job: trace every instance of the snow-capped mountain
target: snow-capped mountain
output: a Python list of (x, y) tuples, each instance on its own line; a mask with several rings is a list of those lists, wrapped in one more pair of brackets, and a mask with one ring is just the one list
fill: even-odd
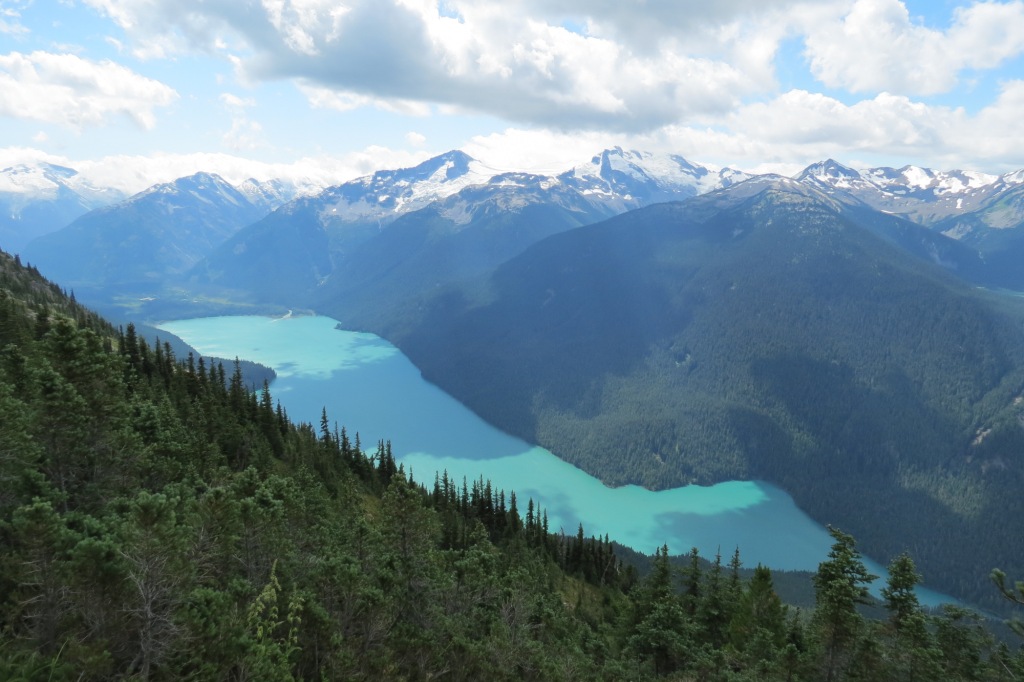
[[(115, 188), (98, 186), (89, 182), (76, 169), (45, 163), (17, 165), (0, 170), (0, 248), (12, 252), (19, 252), (33, 239), (65, 227), (77, 218), (95, 209), (114, 205), (129, 198), (125, 193)], [(265, 214), (298, 197), (316, 193), (322, 189), (322, 185), (283, 179), (261, 180), (251, 178), (234, 187), (247, 201)], [(173, 183), (166, 183), (146, 189), (137, 196), (141, 196)], [(208, 173), (198, 173), (195, 177), (212, 175)]]
[(216, 174), (200, 172), (192, 175), (180, 178), (172, 182), (157, 184), (131, 197), (122, 203), (121, 208), (135, 204), (159, 206), (164, 210), (172, 212), (196, 202), (209, 205), (251, 206), (252, 202), (235, 187)]
[(368, 225), (380, 229), (399, 217), (460, 193), (471, 187), (492, 187), (520, 183), (531, 188), (568, 190), (578, 193), (589, 203), (609, 215), (659, 201), (681, 200), (735, 183), (749, 176), (729, 168), (717, 171), (689, 162), (681, 156), (614, 149), (602, 151), (588, 162), (556, 175), (543, 175), (504, 171), (489, 167), (458, 150), (432, 158), (412, 168), (381, 171), (326, 190), (314, 196), (300, 198), (281, 209), (288, 217), (303, 215), (308, 219), (314, 217), (323, 226)]
[(979, 209), (992, 197), (1024, 182), (1024, 170), (1000, 176), (972, 171), (939, 171), (910, 165), (897, 169), (885, 167), (856, 170), (829, 159), (807, 167), (795, 179), (819, 188), (841, 200), (845, 199), (859, 201), (876, 210), (901, 216), (924, 225), (931, 225), (954, 216), (965, 214)]
[(968, 213), (952, 216), (934, 225), (933, 229), (977, 250), (993, 274), (993, 280), (998, 286), (1024, 292), (1024, 270), (1021, 266), (1024, 261), (1024, 184), (1020, 181), (1023, 174), (1019, 172), (1002, 176), (999, 181), (1007, 186), (986, 199), (978, 209)]
[(619, 212), (603, 201), (596, 201), (572, 186), (547, 176), (522, 173), (503, 173), (490, 178), (485, 184), (471, 185), (448, 197), (438, 200), (419, 210), (407, 213), (346, 254), (336, 254), (332, 271), (320, 280), (314, 290), (313, 307), (318, 308), (342, 304), (353, 314), (372, 314), (376, 311), (404, 309), (409, 317), (423, 314), (417, 303), (424, 297), (455, 282), (473, 278), (520, 254), (529, 247), (551, 236), (598, 222)]
[[(233, 236), (191, 272), (190, 286), (255, 291), (266, 297), (292, 297), (330, 282), (332, 288), (368, 280), (399, 266), (405, 268), (427, 254), (440, 254), (435, 262), (449, 264), (448, 274), (464, 272), (469, 261), (456, 263), (448, 257), (470, 242), (480, 245), (474, 256), (479, 268), (488, 264), (494, 253), (511, 255), (532, 242), (563, 229), (593, 222), (617, 213), (553, 177), (523, 173), (497, 173), (458, 151), (433, 158), (414, 168), (379, 172), (290, 203)], [(455, 233), (474, 233), (447, 252), (446, 245)], [(481, 244), (491, 238), (495, 244)]]
[(590, 197), (621, 207), (617, 212), (663, 201), (682, 200), (739, 182), (749, 177), (746, 173), (727, 168), (718, 171), (687, 161), (683, 156), (626, 150), (617, 147), (601, 152), (589, 161), (557, 176), (558, 180)]
[(295, 183), (287, 180), (277, 179), (266, 181), (260, 181), (253, 178), (249, 178), (235, 187), (255, 206), (262, 208), (268, 213), (293, 200), (300, 196), (315, 192), (306, 187), (301, 187)]
[[(415, 269), (417, 285), (432, 286), (453, 276), (460, 276), (517, 253), (539, 239), (658, 201), (683, 200), (748, 177), (730, 169), (718, 171), (693, 164), (680, 157), (617, 149), (606, 150), (579, 166), (554, 175), (498, 171), (457, 150), (432, 158), (412, 168), (381, 171), (291, 202), (235, 235), (193, 271), (191, 281), (196, 286), (238, 287), (240, 282), (265, 289), (264, 294), (282, 296), (324, 286), (336, 291), (339, 277), (350, 285), (362, 271), (368, 279), (379, 279), (376, 273), (402, 269), (405, 291)], [(272, 263), (291, 268), (287, 277), (270, 283), (264, 274)], [(280, 263), (306, 264), (298, 270)]]
[(461, 151), (452, 151), (428, 160), (412, 168), (381, 171), (326, 190), (308, 200), (299, 200), (304, 204), (300, 209), (314, 208), (322, 224), (366, 223), (387, 224), (403, 214), (422, 208), (435, 201), (452, 195), (469, 186), (485, 183), (498, 172), (484, 166)]
[(66, 188), (81, 197), (85, 203), (93, 208), (114, 203), (124, 198), (124, 195), (115, 189), (95, 186), (83, 178), (75, 169), (43, 162), (34, 165), (21, 164), (3, 169), (0, 173), (0, 193), (20, 196), (24, 201), (54, 199), (59, 193), (61, 188)]
[(83, 180), (74, 169), (41, 162), (35, 165), (21, 164), (0, 170), (0, 247), (12, 253), (20, 252), (28, 242), (37, 237), (64, 227), (76, 218), (93, 209), (114, 203), (124, 198), (118, 191), (94, 187)]
[[(706, 196), (710, 206), (782, 187), (827, 203), (907, 218), (953, 237), (1019, 222), (1019, 211), (1006, 209), (998, 200), (1013, 190), (1024, 191), (1024, 171), (999, 176), (967, 171), (936, 171), (919, 167), (854, 169), (827, 159), (790, 178), (702, 166), (677, 155), (612, 148), (560, 173), (540, 174), (493, 169), (457, 149), (409, 168), (384, 170), (311, 194), (293, 182), (248, 180), (235, 187), (212, 173), (201, 173), (150, 188), (118, 204), (85, 214), (62, 231), (36, 240), (23, 255), (61, 283), (76, 288), (126, 286), (139, 290), (171, 281), (196, 290), (254, 292), (261, 287), (279, 298), (317, 291), (341, 293), (364, 281), (402, 297), (418, 287), (434, 287), (511, 257), (548, 236), (655, 203)], [(24, 195), (57, 196), (77, 182), (74, 170), (52, 167), (8, 173), (7, 185), (17, 184)], [(885, 227), (885, 237), (915, 252), (950, 251), (900, 227)], [(976, 221), (949, 223), (950, 216), (982, 216)]]
[(116, 286), (127, 290), (163, 281), (167, 275), (185, 270), (241, 228), (265, 216), (266, 208), (252, 204), (247, 196), (215, 174), (199, 173), (172, 182), (156, 185), (117, 204), (92, 211), (75, 220), (66, 227), (33, 240), (25, 249), (25, 257), (58, 283), (81, 290)]

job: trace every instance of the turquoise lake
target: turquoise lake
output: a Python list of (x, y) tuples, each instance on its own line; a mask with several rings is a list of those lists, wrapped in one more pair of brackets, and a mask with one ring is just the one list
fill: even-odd
[[(204, 355), (252, 360), (273, 367), (278, 375), (271, 390), (293, 419), (318, 425), (324, 406), (331, 422), (346, 426), (351, 438), (358, 432), (364, 448), (373, 451), (379, 439), (390, 439), (395, 456), (419, 482), (431, 485), (436, 472), (447, 471), (455, 480), (485, 478), (516, 494), (522, 511), (531, 497), (548, 512), (550, 529), (574, 535), (581, 521), (587, 535), (603, 535), (648, 555), (665, 543), (673, 554), (684, 553), (695, 547), (708, 559), (720, 551), (726, 561), (737, 546), (746, 567), (762, 563), (775, 569), (815, 571), (832, 543), (826, 530), (803, 513), (784, 490), (760, 481), (730, 481), (707, 487), (693, 486), (653, 492), (637, 486), (611, 488), (545, 450), (497, 430), (439, 388), (425, 381), (416, 367), (393, 345), (372, 334), (338, 330), (336, 320), (320, 316), (286, 317), (231, 316), (170, 321), (158, 326), (186, 341)], [(923, 589), (919, 594), (923, 603), (950, 602), (949, 598)], [(867, 561), (870, 571), (883, 575), (878, 563)], [(883, 581), (875, 581), (876, 593)]]

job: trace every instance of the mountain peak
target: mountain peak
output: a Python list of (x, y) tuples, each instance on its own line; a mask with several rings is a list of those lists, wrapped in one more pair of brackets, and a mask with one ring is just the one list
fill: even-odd
[(796, 178), (800, 181), (814, 179), (825, 181), (831, 181), (830, 184), (843, 180), (857, 180), (861, 179), (861, 173), (830, 158), (824, 161), (813, 164), (804, 169)]
[(380, 171), (374, 174), (373, 178), (384, 176), (390, 178), (399, 177), (412, 181), (421, 181), (431, 179), (437, 181), (455, 180), (464, 176), (470, 172), (470, 166), (476, 161), (466, 153), (459, 150), (453, 150), (431, 158), (411, 168), (401, 169), (393, 171)]
[(705, 195), (697, 200), (704, 203), (706, 207), (712, 207), (716, 210), (738, 205), (755, 197), (762, 196), (766, 200), (777, 201), (780, 196), (786, 201), (811, 201), (837, 209), (836, 201), (824, 192), (815, 184), (773, 173), (753, 176)]
[(634, 206), (661, 201), (683, 199), (717, 189), (747, 177), (728, 168), (718, 172), (691, 162), (679, 155), (647, 152), (613, 147), (594, 155), (589, 161), (559, 175), (559, 181), (576, 187), (586, 194), (600, 194), (630, 202)]
[(179, 191), (201, 188), (211, 185), (216, 186), (231, 186), (225, 180), (215, 173), (201, 171), (190, 175), (177, 178), (171, 181), (155, 184), (134, 196), (140, 196), (155, 193), (171, 193)]
[(26, 194), (31, 195), (55, 193), (60, 186), (69, 186), (67, 181), (78, 174), (74, 169), (47, 163), (38, 164), (19, 164), (0, 170), (0, 192), (8, 192), (14, 194)]
[[(198, 172), (191, 175), (178, 178), (172, 181), (155, 185), (127, 199), (125, 204), (166, 204), (168, 211), (179, 204), (197, 201), (208, 204), (213, 203), (230, 204), (236, 206), (252, 206), (250, 199), (237, 188), (215, 173), (205, 172)], [(116, 210), (116, 205), (107, 207), (107, 210)]]
[(237, 190), (247, 198), (253, 205), (261, 207), (270, 212), (304, 193), (292, 182), (276, 179), (261, 181), (254, 178), (249, 178), (235, 187)]
[(204, 172), (197, 172), (197, 173), (179, 178), (168, 184), (179, 188), (196, 189), (204, 189), (210, 186), (219, 187), (230, 187), (234, 190), (234, 186), (229, 183), (216, 173)]

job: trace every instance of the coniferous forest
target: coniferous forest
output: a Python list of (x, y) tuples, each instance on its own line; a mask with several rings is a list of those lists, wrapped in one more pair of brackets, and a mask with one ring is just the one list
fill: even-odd
[(954, 606), (926, 614), (912, 591), (920, 579), (911, 556), (893, 558), (880, 605), (866, 614), (868, 575), (852, 536), (833, 528), (834, 548), (813, 577), (814, 607), (788, 607), (777, 595), (769, 567), (742, 572), (742, 547), (729, 559), (691, 555), (678, 570), (668, 556), (687, 549), (661, 547), (640, 573), (617, 556), (609, 539), (552, 534), (543, 508), (502, 489), (500, 481), (413, 480), (394, 460), (389, 443), (365, 444), (325, 413), (319, 424), (293, 423), (264, 385), (254, 391), (239, 368), (176, 356), (169, 345), (146, 343), (132, 326), (115, 329), (7, 254), (1, 254), (0, 273), (0, 680), (197, 680), (525, 680), (1012, 680), (1024, 678), (1024, 658), (1018, 641), (998, 642), (975, 614)]

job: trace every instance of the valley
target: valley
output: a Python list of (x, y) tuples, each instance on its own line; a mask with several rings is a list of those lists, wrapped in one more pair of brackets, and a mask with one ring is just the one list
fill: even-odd
[[(186, 260), (158, 261), (160, 249), (133, 250), (132, 242), (93, 242), (106, 258), (126, 258), (141, 275), (110, 264), (101, 279), (49, 261), (55, 277), (106, 314), (139, 322), (222, 314), (271, 313), (289, 308), (331, 315), (346, 329), (374, 332), (393, 343), (435, 384), (489, 423), (528, 443), (536, 443), (608, 486), (662, 490), (740, 480), (765, 482), (788, 492), (819, 526), (832, 524), (854, 533), (872, 557), (911, 551), (932, 586), (989, 609), (999, 604), (986, 579), (992, 566), (1023, 574), (1021, 540), (997, 520), (1015, 506), (1024, 445), (1017, 401), (1024, 391), (1024, 306), (989, 289), (1015, 290), (1014, 239), (984, 239), (985, 231), (1013, 235), (1006, 209), (998, 229), (988, 215), (1013, 201), (1021, 178), (911, 168), (854, 170), (828, 160), (792, 178), (710, 170), (682, 159), (614, 148), (569, 171), (545, 176), (494, 171), (455, 151), (411, 169), (385, 171), (315, 194), (257, 204), (213, 178), (184, 179), (105, 210), (128, 226), (139, 220), (126, 208), (156, 200), (148, 215), (168, 215), (163, 241), (185, 240), (196, 248)], [(58, 253), (73, 235), (106, 234), (112, 219), (96, 212), (30, 245), (47, 275), (47, 243)], [(173, 231), (192, 224), (227, 226), (204, 242)]]
[[(278, 376), (270, 387), (292, 418), (317, 424), (324, 409), (332, 421), (359, 426), (358, 434), (365, 444), (389, 439), (396, 459), (418, 481), (429, 487), (436, 476), (445, 476), (459, 486), (464, 481), (496, 481), (546, 512), (553, 533), (572, 534), (581, 523), (588, 535), (607, 536), (639, 553), (648, 554), (666, 543), (673, 553), (682, 554), (695, 547), (706, 558), (741, 548), (746, 565), (762, 564), (783, 571), (814, 571), (827, 554), (831, 539), (825, 528), (809, 519), (783, 490), (762, 481), (728, 481), (708, 486), (691, 485), (653, 492), (634, 484), (613, 488), (542, 449), (497, 430), (422, 378), (420, 371), (392, 345), (370, 334), (341, 331), (334, 319), (318, 317), (213, 317), (163, 323), (160, 329), (181, 338), (205, 355), (247, 358), (274, 368)], [(922, 604), (933, 607), (956, 600), (927, 589), (917, 590)], [(884, 563), (867, 560), (866, 565), (874, 573), (885, 577)]]
[(343, 680), (413, 682), (1018, 682), (1024, 679), (1024, 201), (1024, 0), (775, 0), (497, 3), (480, 0), (98, 0), (47, 2), (0, 0), (0, 682)]

